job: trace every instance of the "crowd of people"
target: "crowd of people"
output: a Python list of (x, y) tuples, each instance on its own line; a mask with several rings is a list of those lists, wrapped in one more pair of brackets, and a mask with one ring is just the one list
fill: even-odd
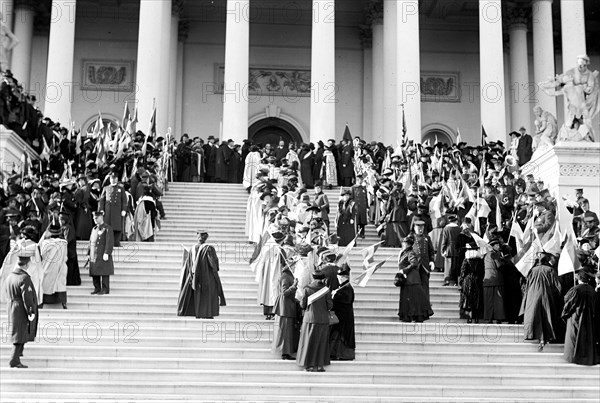
[[(67, 286), (81, 286), (81, 273), (76, 241), (89, 241), (86, 266), (93, 281), (93, 295), (110, 294), (109, 276), (115, 273), (112, 258), (113, 247), (119, 247), (121, 241), (153, 242), (165, 214), (160, 198), (165, 190), (168, 176), (171, 172), (173, 139), (156, 136), (152, 126), (147, 135), (136, 129), (137, 111), (132, 116), (126, 104), (123, 120), (118, 128), (106, 126), (100, 115), (91, 133), (66, 128), (41, 114), (34, 106), (35, 99), (26, 95), (9, 70), (3, 74), (0, 109), (0, 123), (15, 132), (40, 155), (40, 160), (32, 160), (25, 151), (20, 164), (4, 165), (0, 177), (0, 259), (2, 266), (0, 274), (1, 298), (9, 302), (9, 311), (19, 312), (27, 305), (25, 317), (15, 322), (17, 330), (13, 333), (15, 346), (11, 367), (22, 367), (19, 358), (25, 340), (34, 337), (36, 326), (27, 326), (27, 314), (35, 317), (44, 304), (60, 304), (67, 310)], [(30, 281), (34, 291), (26, 302), (14, 303), (16, 295), (5, 287)]]
[[(460, 314), (469, 323), (524, 323), (526, 340), (538, 340), (540, 352), (548, 342), (565, 342), (565, 359), (581, 364), (592, 364), (598, 361), (599, 317), (597, 277), (599, 236), (598, 216), (591, 211), (582, 189), (577, 189), (574, 200), (565, 195), (558, 201), (542, 182), (531, 175), (522, 175), (522, 168), (532, 157), (528, 136), (523, 128), (511, 134), (513, 141), (509, 148), (500, 141), (471, 146), (462, 142), (452, 145), (405, 142), (396, 148), (367, 143), (359, 138), (345, 138), (338, 147), (332, 139), (324, 149), (332, 157), (315, 170), (314, 161), (301, 165), (310, 157), (312, 145), (300, 145), (305, 155), (297, 156), (293, 145), (279, 145), (280, 153), (273, 155), (271, 147), (251, 143), (245, 160), (243, 185), (249, 192), (246, 221), (248, 241), (257, 245), (251, 265), (259, 286), (258, 299), (267, 320), (279, 315), (280, 329), (278, 346), (284, 360), (298, 350), (297, 362), (309, 369), (320, 369), (339, 353), (332, 346), (354, 346), (352, 337), (335, 339), (341, 332), (330, 330), (328, 338), (308, 324), (325, 324), (326, 310), (337, 313), (335, 295), (346, 295), (347, 284), (341, 289), (337, 274), (350, 272), (341, 248), (351, 249), (369, 226), (375, 229), (383, 247), (400, 247), (396, 285), (400, 287), (399, 320), (407, 322), (421, 322), (433, 315), (429, 294), (430, 271), (444, 271), (444, 287), (458, 287)], [(564, 240), (557, 217), (558, 204), (563, 202), (572, 214), (572, 231), (576, 238)], [(338, 177), (341, 181), (335, 227), (330, 222), (330, 202), (323, 190), (339, 184)], [(558, 271), (559, 256), (563, 248), (573, 248), (574, 254), (568, 273)], [(325, 292), (319, 293), (321, 303), (307, 305), (307, 298), (326, 287), (334, 297), (330, 302)], [(341, 326), (354, 329), (353, 315), (350, 322), (339, 318)], [(353, 292), (346, 302), (345, 310), (352, 310)], [(345, 176), (344, 169), (351, 169), (351, 176)], [(319, 310), (318, 321), (311, 310)]]
[[(105, 127), (100, 116), (91, 134), (74, 131), (39, 115), (20, 124), (21, 129), (37, 128), (23, 138), (43, 156), (41, 161), (24, 160), (20, 168), (3, 174), (0, 195), (0, 259), (3, 263), (0, 281), (7, 285), (30, 280), (35, 292), (24, 305), (29, 316), (46, 304), (60, 303), (67, 309), (66, 286), (82, 284), (75, 241), (89, 240), (89, 269), (94, 285), (93, 295), (110, 293), (109, 277), (113, 274), (112, 251), (122, 240), (151, 241), (165, 216), (160, 198), (168, 180), (240, 183), (248, 192), (246, 236), (257, 247), (250, 263), (258, 286), (258, 301), (267, 320), (279, 319), (275, 347), (283, 359), (294, 359), (309, 371), (322, 372), (331, 359), (354, 359), (354, 283), (364, 287), (376, 269), (367, 258), (361, 282), (350, 281), (349, 254), (371, 225), (381, 242), (369, 247), (373, 253), (379, 245), (400, 248), (395, 283), (400, 289), (398, 316), (402, 322), (423, 322), (433, 314), (429, 290), (430, 272), (444, 271), (444, 286), (460, 288), (460, 314), (469, 322), (524, 323), (526, 340), (539, 340), (540, 352), (548, 342), (564, 341), (567, 361), (590, 365), (598, 362), (598, 284), (598, 252), (600, 228), (582, 189), (576, 189), (576, 200), (552, 196), (544, 183), (521, 171), (531, 157), (531, 139), (524, 129), (511, 133), (512, 143), (508, 148), (500, 141), (471, 146), (461, 141), (454, 145), (407, 142), (406, 138), (395, 148), (349, 136), (348, 131), (338, 145), (335, 140), (314, 144), (254, 144), (248, 140), (241, 146), (231, 141), (192, 139), (184, 134), (180, 142), (157, 136), (151, 127), (147, 135), (135, 129), (137, 112), (132, 116), (126, 107), (122, 124), (114, 130)], [(215, 250), (205, 243), (209, 235), (203, 230), (198, 232), (198, 245), (186, 253), (178, 315), (214, 318), (226, 303)], [(571, 230), (575, 238), (563, 238), (556, 213), (563, 202), (573, 215)], [(323, 190), (340, 186), (336, 217), (331, 217), (330, 201)], [(564, 249), (573, 249), (570, 272), (559, 269)], [(16, 346), (11, 366), (22, 366), (17, 357), (23, 346)], [(11, 108), (7, 123), (21, 123)]]

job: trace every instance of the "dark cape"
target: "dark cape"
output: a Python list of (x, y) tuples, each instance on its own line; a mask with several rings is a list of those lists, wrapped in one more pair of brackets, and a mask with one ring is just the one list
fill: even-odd
[(184, 254), (184, 264), (180, 287), (180, 292), (177, 312), (178, 316), (194, 316), (197, 318), (212, 318), (219, 315), (219, 306), (225, 306), (226, 303), (219, 275), (219, 262), (214, 247), (205, 244), (203, 245), (194, 245), (189, 254)]
[(562, 303), (560, 295), (560, 284), (557, 275), (552, 267), (543, 265), (539, 265), (532, 268), (528, 274), (527, 279), (526, 292), (524, 296), (521, 308), (521, 314), (524, 315), (524, 340), (539, 340), (550, 341), (559, 339), (561, 332), (557, 329), (560, 324), (560, 315)]
[(328, 312), (333, 306), (333, 300), (329, 291), (322, 297), (309, 305), (308, 302), (308, 297), (325, 287), (323, 283), (319, 281), (314, 281), (304, 288), (305, 294), (300, 304), (305, 310), (301, 330), (297, 356), (296, 361), (299, 366), (310, 367), (320, 367), (330, 364), (329, 335), (329, 316)]
[(594, 329), (598, 320), (598, 312), (596, 312), (596, 293), (593, 287), (587, 284), (579, 284), (570, 289), (565, 298), (565, 302), (561, 318), (567, 322), (567, 327), (564, 345), (564, 359), (569, 362), (581, 365), (594, 365), (598, 363), (598, 356), (596, 342), (594, 335)]
[(340, 287), (333, 298), (333, 309), (340, 322), (330, 327), (330, 356), (335, 359), (344, 360), (353, 360), (355, 357), (355, 326), (353, 304), (355, 297), (353, 288), (347, 280)]
[(307, 189), (312, 189), (314, 186), (313, 172), (314, 162), (314, 154), (311, 153), (308, 157), (307, 154), (309, 153), (302, 153), (300, 159), (300, 172), (302, 180), (304, 184)]

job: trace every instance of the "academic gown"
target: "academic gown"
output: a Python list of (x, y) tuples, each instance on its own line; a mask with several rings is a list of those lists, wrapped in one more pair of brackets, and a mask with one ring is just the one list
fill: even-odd
[(347, 203), (340, 199), (337, 216), (337, 234), (339, 238), (338, 245), (341, 246), (346, 246), (356, 237), (356, 227), (355, 223), (356, 209), (354, 201), (350, 200)]
[(313, 174), (314, 158), (312, 151), (310, 153), (304, 154), (301, 159), (300, 170), (302, 180), (305, 185), (306, 189), (312, 189), (314, 186)]
[(598, 319), (598, 312), (596, 312), (596, 293), (593, 287), (587, 284), (579, 284), (570, 289), (565, 298), (565, 302), (561, 318), (567, 322), (567, 328), (564, 345), (564, 352), (563, 356), (566, 361), (581, 365), (594, 365), (598, 363), (598, 352), (597, 354), (594, 333), (594, 328)]
[(177, 314), (179, 316), (194, 316), (197, 318), (212, 318), (219, 315), (219, 306), (226, 306), (226, 301), (218, 272), (219, 270), (219, 262), (214, 247), (206, 244), (196, 244), (191, 249), (184, 262), (180, 284), (180, 291)]
[(558, 339), (560, 333), (557, 328), (561, 308), (560, 285), (557, 275), (552, 267), (544, 265), (537, 265), (530, 270), (527, 277), (526, 292), (522, 302), (520, 314), (524, 315), (524, 340), (540, 340), (549, 341)]
[(43, 302), (52, 304), (60, 302), (67, 303), (67, 279), (68, 269), (67, 265), (68, 251), (68, 244), (66, 240), (58, 238), (50, 238), (40, 241), (39, 246), (41, 251), (43, 272), (43, 277), (42, 286), (44, 295)]

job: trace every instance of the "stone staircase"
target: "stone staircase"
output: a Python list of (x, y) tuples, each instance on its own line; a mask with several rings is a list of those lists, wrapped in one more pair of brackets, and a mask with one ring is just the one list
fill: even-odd
[[(538, 353), (536, 344), (522, 342), (522, 325), (469, 325), (458, 319), (457, 288), (442, 287), (442, 273), (431, 274), (431, 297), (435, 315), (425, 324), (404, 324), (397, 321), (398, 291), (392, 284), (398, 250), (379, 248), (375, 259), (393, 258), (371, 280), (366, 288), (356, 288), (356, 360), (352, 362), (333, 362), (326, 373), (307, 373), (290, 361), (283, 361), (270, 350), (275, 323), (266, 321), (256, 301), (257, 288), (247, 262), (253, 250), (244, 237), (244, 222), (247, 194), (240, 185), (173, 183), (163, 201), (168, 214), (155, 243), (126, 243), (114, 253), (116, 275), (111, 278), (111, 295), (91, 296), (91, 279), (84, 274), (82, 287), (69, 287), (69, 310), (63, 310), (58, 306), (46, 306), (41, 312), (38, 340), (26, 346), (23, 362), (31, 368), (23, 370), (9, 369), (7, 365), (11, 347), (6, 321), (6, 304), (1, 305), (2, 343), (0, 347), (0, 401), (9, 402), (176, 401), (196, 401), (441, 402), (597, 402), (600, 398), (600, 367), (579, 367), (562, 361), (562, 345), (548, 345), (543, 353)], [(228, 303), (215, 321), (176, 317), (182, 246), (195, 243), (195, 230), (200, 227), (209, 230), (209, 240), (217, 249), (221, 265), (220, 273)], [(378, 241), (374, 229), (369, 227), (366, 239), (360, 241), (349, 260), (355, 274), (361, 270), (360, 249)], [(338, 190), (328, 191), (334, 216)], [(87, 244), (79, 243), (81, 267)]]

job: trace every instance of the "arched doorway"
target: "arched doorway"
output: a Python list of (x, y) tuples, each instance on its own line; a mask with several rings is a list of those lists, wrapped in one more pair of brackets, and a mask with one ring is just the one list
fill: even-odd
[(248, 130), (248, 137), (253, 143), (265, 145), (266, 143), (270, 144), (274, 147), (278, 146), (280, 140), (283, 140), (287, 146), (291, 143), (302, 144), (302, 137), (296, 128), (288, 122), (282, 119), (274, 117), (268, 117), (260, 120), (251, 125)]
[(445, 130), (441, 128), (433, 128), (426, 131), (422, 136), (422, 144), (428, 140), (432, 146), (438, 142), (450, 145), (454, 144), (454, 137)]

